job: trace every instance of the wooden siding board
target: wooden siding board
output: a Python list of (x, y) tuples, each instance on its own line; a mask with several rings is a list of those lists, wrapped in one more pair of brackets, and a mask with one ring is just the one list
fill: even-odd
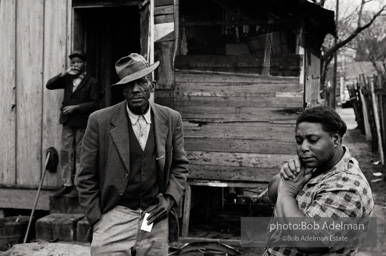
[(17, 50), (17, 86), (16, 90), (17, 104), (17, 140), (16, 144), (17, 152), (16, 158), (17, 164), (17, 184), (35, 184), (39, 182), (41, 173), (41, 152), (42, 132), (41, 128), (42, 122), (42, 83), (43, 43), (43, 15), (44, 11), (43, 0), (29, 1), (31, 0), (19, 0), (17, 4), (17, 40), (16, 44)]
[(193, 124), (186, 121), (183, 122), (184, 128), (184, 133), (185, 137), (189, 138), (193, 138), (234, 139), (244, 139), (267, 140), (277, 140), (294, 142), (294, 136), (295, 124), (291, 125), (287, 124), (286, 125), (278, 124), (274, 125), (270, 123), (249, 123), (245, 122), (229, 123), (199, 123)]
[(157, 24), (165, 23), (174, 22), (174, 14), (168, 14), (164, 15), (159, 15), (154, 17), (154, 23)]
[[(206, 70), (210, 69), (211, 71), (222, 72), (244, 73), (251, 74), (263, 74), (264, 69), (261, 67), (213, 67), (209, 68), (205, 67), (198, 67), (197, 70)], [(297, 67), (293, 67), (289, 66), (287, 67), (271, 67), (269, 70), (269, 75), (276, 76), (287, 76), (291, 77), (295, 76), (299, 76), (300, 72), (299, 68)]]
[(239, 122), (244, 121), (263, 122), (277, 120), (283, 120), (294, 121), (298, 115), (301, 111), (301, 108), (298, 107), (294, 108), (267, 108), (245, 107), (222, 107), (220, 108), (216, 106), (175, 106), (176, 110), (180, 112), (184, 120), (203, 120), (215, 122), (233, 122), (237, 121)]
[(279, 168), (261, 168), (245, 167), (223, 166), (202, 165), (190, 164), (189, 167), (190, 174), (188, 179), (215, 180), (219, 180), (219, 176), (222, 180), (226, 181), (253, 182), (263, 182), (268, 183), (273, 176), (279, 172)]
[[(0, 202), (1, 208), (22, 209), (32, 209), (34, 205), (34, 201), (36, 196), (37, 190), (26, 189), (6, 188), (0, 188)], [(41, 190), (39, 195), (39, 199), (36, 206), (35, 210), (42, 210), (49, 211), (49, 196), (53, 194), (52, 191)]]
[(185, 150), (190, 151), (220, 152), (237, 153), (247, 153), (270, 154), (293, 154), (296, 148), (293, 137), (291, 141), (270, 140), (262, 139), (239, 139), (219, 138), (207, 137), (199, 138), (189, 137), (185, 137)]
[(163, 15), (172, 14), (174, 13), (174, 9), (173, 5), (170, 5), (166, 6), (160, 6), (155, 7), (154, 14), (156, 16)]
[(175, 106), (182, 108), (186, 106), (197, 106), (220, 107), (244, 107), (265, 108), (269, 107), (274, 108), (295, 108), (300, 107), (303, 101), (301, 97), (288, 97), (279, 99), (275, 97), (271, 97), (267, 95), (262, 95), (255, 96), (233, 97), (223, 96), (211, 97), (205, 96), (201, 96), (187, 95), (176, 97), (175, 102)]
[(281, 77), (265, 76), (249, 74), (242, 74), (221, 72), (201, 71), (183, 71), (177, 70), (175, 77), (176, 83), (193, 83), (199, 81), (202, 83), (251, 83), (274, 84), (278, 84), (289, 83), (294, 84), (299, 82), (299, 77)]
[(174, 4), (174, 0), (154, 0), (154, 5), (155, 7), (168, 5), (172, 5)]
[(2, 59), (0, 62), (0, 94), (2, 98), (0, 102), (0, 115), (2, 122), (0, 122), (0, 138), (1, 142), (0, 153), (0, 183), (7, 184), (14, 184), (16, 175), (15, 148), (15, 122), (16, 118), (15, 111), (16, 98), (15, 97), (16, 75), (15, 37), (16, 21), (16, 0), (9, 0), (7, 1), (0, 1), (0, 29), (1, 33), (0, 44), (0, 55)]
[(293, 154), (256, 154), (256, 153), (218, 152), (191, 151), (187, 152), (187, 157), (190, 163), (194, 165), (218, 166), (241, 167), (269, 168), (277, 168), (278, 171), (282, 165), (289, 159), (293, 158)]
[[(42, 127), (43, 131), (42, 136), (42, 156), (43, 154), (42, 164), (44, 164), (46, 156), (46, 152), (49, 147), (55, 147), (60, 155), (61, 143), (61, 137), (62, 127), (59, 123), (60, 108), (63, 97), (63, 90), (46, 90), (45, 85), (49, 79), (66, 69), (66, 63), (68, 59), (66, 50), (67, 46), (67, 35), (69, 31), (67, 27), (67, 18), (68, 12), (67, 7), (67, 0), (45, 0), (44, 35), (44, 55), (43, 92), (43, 122)], [(54, 186), (60, 184), (61, 180), (61, 170), (59, 165), (56, 173), (47, 172), (44, 184)]]
[(237, 85), (233, 83), (229, 82), (219, 83), (202, 82), (199, 80), (194, 82), (185, 82), (187, 83), (180, 82), (176, 83), (176, 88), (178, 88), (178, 93), (189, 95), (195, 95), (200, 96), (200, 93), (211, 94), (209, 95), (218, 96), (258, 96), (262, 94), (274, 94), (277, 92), (284, 92), (289, 91), (294, 92), (298, 92), (302, 94), (303, 88), (299, 83), (291, 84), (287, 83), (278, 84), (280, 83), (262, 83), (257, 81), (254, 83), (245, 83)]
[[(199, 55), (180, 55), (176, 57), (176, 68), (181, 69), (209, 68), (221, 68), (232, 67), (236, 68), (245, 67), (264, 67), (264, 58), (258, 58), (252, 55)], [(294, 55), (276, 56), (272, 56), (270, 62), (270, 68), (286, 67), (286, 68), (290, 67), (300, 69), (301, 63), (299, 55), (292, 54)]]

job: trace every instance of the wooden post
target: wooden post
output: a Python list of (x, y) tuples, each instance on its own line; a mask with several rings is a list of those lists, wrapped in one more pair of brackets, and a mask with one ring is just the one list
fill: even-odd
[[(154, 63), (154, 0), (150, 0), (150, 4), (149, 9), (150, 13), (149, 26), (149, 30), (148, 49), (148, 60), (150, 64)], [(150, 100), (150, 102), (154, 103), (154, 89), (151, 93)], [(151, 77), (152, 75), (152, 80), (154, 80), (154, 72), (152, 72)]]
[(384, 165), (384, 157), (382, 141), (382, 137), (381, 133), (379, 115), (378, 104), (377, 104), (375, 92), (374, 87), (374, 81), (376, 78), (377, 77), (373, 77), (373, 79), (369, 79), (372, 98), (372, 102), (374, 111), (374, 114), (376, 129), (378, 140), (378, 145), (381, 161), (382, 165)]
[(371, 141), (372, 138), (371, 133), (369, 121), (368, 112), (366, 103), (365, 98), (361, 90), (359, 90), (361, 100), (362, 104), (363, 118), (364, 125), (366, 138), (366, 141)]
[(272, 47), (273, 33), (272, 29), (269, 28), (272, 26), (273, 26), (273, 19), (271, 18), (269, 18), (268, 23), (268, 28), (266, 34), (265, 47), (264, 56), (264, 60), (262, 74), (268, 76), (270, 73), (271, 57)]
[(189, 226), (190, 217), (191, 199), (191, 188), (189, 184), (187, 183), (186, 185), (184, 197), (184, 204), (183, 217), (182, 224), (181, 237), (186, 237), (188, 236)]
[(372, 101), (371, 86), (369, 80), (366, 80), (366, 78), (363, 73), (360, 77), (360, 81), (363, 82), (362, 92), (364, 96), (368, 115), (368, 120), (371, 133), (371, 150), (374, 151), (378, 149), (377, 136), (375, 121), (374, 115), (374, 111)]
[[(376, 93), (379, 105), (377, 106), (379, 107), (381, 135), (383, 135), (381, 139), (382, 145), (385, 146), (386, 146), (386, 112), (384, 108), (385, 107), (385, 103), (384, 99), (385, 95), (384, 94), (385, 82), (384, 77), (380, 74), (378, 74), (377, 79), (378, 80), (376, 80), (378, 84), (377, 88), (378, 93)], [(384, 153), (384, 158), (385, 156), (385, 151)]]

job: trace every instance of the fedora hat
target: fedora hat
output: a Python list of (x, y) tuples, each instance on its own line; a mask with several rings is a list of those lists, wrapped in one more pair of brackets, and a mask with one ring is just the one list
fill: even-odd
[(115, 66), (116, 72), (120, 80), (120, 81), (112, 85), (112, 86), (124, 84), (138, 79), (143, 77), (152, 72), (158, 67), (159, 61), (152, 64), (149, 64), (144, 57), (136, 53), (132, 53), (128, 56), (123, 57), (116, 62)]

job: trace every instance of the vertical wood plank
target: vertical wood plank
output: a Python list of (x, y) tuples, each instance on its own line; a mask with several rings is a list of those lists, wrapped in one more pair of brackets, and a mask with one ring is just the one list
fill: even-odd
[(16, 59), (17, 63), (16, 94), (17, 102), (16, 104), (17, 114), (16, 122), (17, 136), (16, 140), (17, 180), (17, 184), (37, 184), (40, 180), (41, 174), (41, 170), (42, 122), (42, 91), (43, 35), (43, 10), (44, 12), (43, 0), (29, 1), (31, 0), (19, 0), (17, 3), (17, 18), (16, 22), (17, 26)]
[(160, 61), (160, 63), (159, 67), (155, 70), (157, 84), (156, 87), (158, 89), (172, 89), (174, 85), (174, 73), (172, 61), (173, 49), (174, 41), (169, 41), (167, 42), (156, 42), (155, 45), (155, 58)]
[(148, 55), (149, 51), (148, 47), (149, 47), (148, 41), (149, 43), (149, 39), (150, 19), (150, 4), (145, 4), (140, 11), (141, 19), (140, 26), (141, 24), (140, 38), (140, 42), (141, 48), (140, 52), (142, 56), (143, 56), (148, 60), (149, 60), (149, 56)]
[(305, 92), (305, 102), (306, 102), (308, 106), (317, 106), (320, 101), (320, 59), (313, 54), (311, 52), (310, 57), (310, 65), (307, 63), (304, 64), (307, 66), (307, 82)]
[[(45, 162), (46, 152), (49, 147), (54, 147), (60, 154), (61, 142), (61, 135), (62, 127), (59, 123), (60, 108), (63, 97), (63, 90), (46, 90), (45, 85), (50, 78), (66, 69), (67, 55), (66, 49), (67, 43), (66, 41), (69, 30), (67, 26), (67, 0), (45, 0), (44, 23), (44, 37), (43, 70), (43, 111), (42, 134), (42, 165)], [(61, 171), (59, 165), (56, 173), (47, 173), (43, 184), (53, 186), (60, 184)]]
[(16, 0), (9, 0), (7, 1), (0, 1), (0, 29), (1, 33), (0, 42), (0, 55), (2, 59), (0, 62), (0, 93), (1, 97), (0, 106), (0, 117), (2, 121), (0, 123), (0, 140), (2, 145), (0, 148), (0, 184), (14, 184), (16, 175), (15, 158), (15, 102), (16, 70), (15, 50), (16, 8)]
[(372, 102), (374, 114), (376, 130), (378, 139), (378, 148), (380, 155), (382, 165), (384, 165), (385, 161), (384, 159), (384, 155), (382, 141), (381, 127), (379, 113), (380, 112), (379, 109), (377, 101), (377, 97), (374, 90), (374, 85), (376, 78), (376, 76), (374, 76), (372, 80), (368, 79), (370, 80), (370, 85), (372, 98)]

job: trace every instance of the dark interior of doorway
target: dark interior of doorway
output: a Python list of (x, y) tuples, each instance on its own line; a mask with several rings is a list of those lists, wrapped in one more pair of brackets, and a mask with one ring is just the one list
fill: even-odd
[(116, 74), (114, 65), (121, 57), (126, 56), (133, 52), (140, 52), (140, 16), (138, 6), (126, 6), (122, 7), (90, 8), (75, 8), (74, 45), (74, 49), (83, 49), (87, 54), (87, 71), (99, 80), (101, 92), (101, 108), (116, 104), (124, 99), (119, 89), (110, 86), (119, 80)]

